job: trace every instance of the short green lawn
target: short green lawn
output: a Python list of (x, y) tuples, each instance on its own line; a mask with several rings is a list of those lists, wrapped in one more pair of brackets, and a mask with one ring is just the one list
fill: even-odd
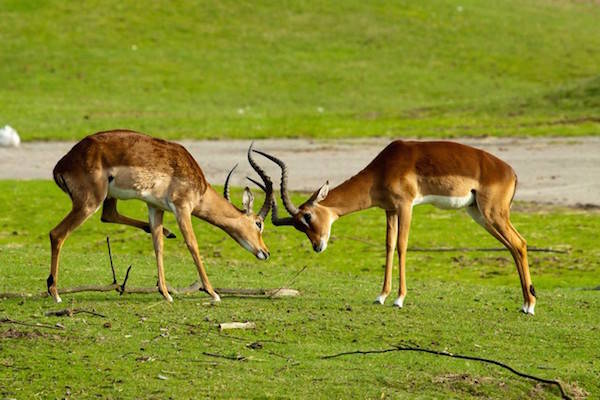
[(29, 0), (3, 0), (0, 4), (0, 126), (11, 124), (21, 133), (24, 140), (77, 139), (95, 131), (126, 127), (167, 138), (197, 138), (403, 136), (556, 135), (597, 135), (600, 130), (600, 50), (600, 8), (595, 2), (564, 0), (482, 2), (470, 0), (400, 2), (380, 1), (309, 2), (169, 1), (138, 2), (118, 0), (77, 2)]
[[(599, 214), (573, 211), (515, 212), (512, 220), (532, 246), (571, 250), (567, 253), (530, 253), (532, 275), (539, 296), (534, 318), (518, 312), (522, 302), (516, 270), (507, 252), (410, 252), (408, 258), (408, 295), (403, 310), (392, 308), (393, 295), (385, 307), (371, 304), (380, 289), (383, 273), (385, 224), (383, 211), (374, 209), (343, 218), (335, 224), (330, 245), (325, 253), (315, 255), (305, 237), (287, 227), (276, 229), (268, 223), (264, 236), (273, 256), (262, 263), (236, 245), (222, 232), (201, 221), (195, 223), (199, 243), (214, 287), (281, 287), (306, 266), (290, 285), (302, 291), (300, 298), (270, 300), (226, 297), (219, 305), (211, 305), (205, 293), (176, 297), (172, 305), (161, 300), (160, 294), (119, 296), (115, 293), (85, 293), (63, 296), (63, 305), (55, 305), (48, 299), (0, 300), (0, 318), (65, 326), (63, 331), (0, 323), (0, 397), (9, 398), (337, 398), (558, 398), (558, 390), (517, 377), (495, 366), (416, 353), (389, 353), (322, 360), (321, 356), (345, 351), (387, 348), (400, 342), (502, 361), (523, 372), (563, 381), (571, 396), (600, 396), (600, 291), (587, 289), (599, 286), (600, 258), (596, 237), (600, 227)], [(49, 268), (48, 232), (69, 209), (69, 200), (53, 183), (0, 181), (0, 291), (43, 291)], [(109, 283), (111, 279), (104, 237), (110, 234), (117, 272), (121, 280), (128, 265), (133, 264), (129, 285), (152, 286), (157, 280), (150, 236), (132, 228), (100, 223), (97, 214), (71, 236), (64, 247), (59, 287)], [(426, 206), (415, 208), (410, 247), (497, 247), (496, 242), (462, 212), (441, 211)], [(181, 238), (166, 241), (165, 258), (167, 279), (178, 287), (195, 281), (195, 268)], [(107, 315), (106, 319), (84, 314), (68, 317), (44, 317), (45, 312), (67, 306), (80, 307)], [(216, 325), (223, 321), (255, 321), (256, 330), (219, 333)], [(130, 216), (145, 217), (142, 202), (122, 202), (119, 209)], [(171, 214), (165, 222), (178, 233)], [(232, 197), (239, 200), (239, 190)]]

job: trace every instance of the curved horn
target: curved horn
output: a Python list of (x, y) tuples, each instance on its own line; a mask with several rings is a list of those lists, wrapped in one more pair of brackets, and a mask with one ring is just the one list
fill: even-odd
[[(279, 218), (278, 213), (278, 207), (274, 196), (271, 196), (271, 220), (273, 225), (277, 226), (294, 225), (294, 219), (291, 217)], [(248, 177), (246, 178), (254, 183), (264, 191), (266, 192), (265, 187), (260, 183), (252, 178)]]
[(273, 195), (273, 187), (272, 182), (268, 175), (264, 171), (254, 160), (252, 156), (253, 146), (254, 143), (252, 142), (249, 147), (247, 155), (248, 156), (248, 160), (253, 169), (255, 170), (264, 182), (264, 186), (258, 185), (265, 193), (265, 200), (258, 214), (257, 215), (263, 219), (265, 218), (270, 210), (271, 204), (272, 203), (271, 199)]
[(292, 217), (279, 218), (278, 215), (278, 207), (275, 199), (273, 197), (271, 208), (272, 206), (271, 215), (271, 220), (273, 224), (273, 225), (278, 226), (294, 225), (294, 218)]
[(258, 150), (252, 150), (255, 152), (269, 159), (278, 165), (281, 169), (281, 197), (284, 205), (287, 211), (294, 217), (299, 211), (297, 207), (293, 203), (289, 197), (287, 190), (287, 167), (284, 162), (277, 158), (273, 156)]
[(237, 167), (238, 165), (237, 163), (229, 172), (226, 178), (224, 186), (224, 190), (223, 195), (226, 200), (231, 203), (229, 191), (229, 181), (232, 174)]

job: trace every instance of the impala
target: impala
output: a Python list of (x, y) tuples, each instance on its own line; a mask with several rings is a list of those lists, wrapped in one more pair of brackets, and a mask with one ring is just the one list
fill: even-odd
[(333, 221), (347, 214), (372, 207), (382, 208), (386, 213), (387, 226), (385, 271), (382, 291), (375, 301), (383, 305), (390, 292), (394, 251), (397, 245), (399, 256), (399, 292), (393, 306), (402, 307), (406, 295), (405, 262), (413, 206), (421, 204), (432, 204), (440, 208), (449, 209), (465, 208), (469, 215), (507, 248), (514, 259), (519, 276), (524, 300), (523, 312), (534, 315), (536, 296), (529, 272), (526, 241), (510, 223), (510, 207), (515, 193), (517, 178), (514, 171), (507, 163), (484, 151), (461, 144), (444, 141), (423, 142), (398, 140), (391, 143), (373, 159), (370, 164), (357, 174), (331, 190), (326, 183), (298, 208), (290, 200), (287, 190), (287, 169), (285, 163), (273, 156), (260, 151), (253, 150), (278, 164), (282, 171), (281, 182), (281, 195), (284, 206), (292, 217), (278, 218), (277, 205), (273, 202), (272, 219), (274, 225), (291, 225), (306, 234), (316, 252), (321, 252), (326, 249)]
[[(163, 215), (165, 210), (174, 213), (177, 223), (196, 266), (205, 291), (216, 301), (221, 300), (210, 283), (201, 259), (191, 221), (192, 215), (208, 222), (222, 229), (244, 248), (263, 261), (269, 257), (269, 252), (262, 239), (263, 221), (269, 211), (273, 193), (271, 181), (252, 159), (252, 144), (248, 151), (248, 161), (264, 181), (265, 201), (258, 214), (252, 214), (253, 194), (247, 187), (243, 194), (244, 211), (237, 208), (231, 203), (229, 196), (229, 179), (233, 170), (228, 173), (222, 198), (207, 182), (201, 169), (187, 150), (181, 145), (127, 130), (116, 130), (93, 134), (80, 141), (58, 162), (53, 171), (54, 180), (60, 188), (70, 196), (73, 208), (62, 221), (50, 232), (51, 252), (51, 268), (47, 283), (48, 292), (56, 302), (60, 302), (57, 286), (60, 250), (67, 236), (102, 206), (102, 222), (130, 225), (151, 233), (153, 241), (158, 271), (158, 289), (167, 301), (172, 302), (166, 286), (163, 264), (163, 236), (174, 237), (172, 233), (163, 227)], [(117, 199), (139, 199), (148, 204), (149, 223), (122, 216), (117, 210)]]

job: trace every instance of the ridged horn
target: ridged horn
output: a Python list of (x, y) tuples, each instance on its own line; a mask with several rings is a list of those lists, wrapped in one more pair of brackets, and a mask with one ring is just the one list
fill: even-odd
[(225, 181), (223, 195), (226, 200), (231, 203), (229, 189), (229, 184), (230, 178), (235, 169), (237, 168), (238, 164), (236, 164), (229, 172), (227, 176)]
[(261, 185), (257, 182), (251, 179), (249, 179), (259, 186), (265, 193), (265, 200), (258, 214), (256, 214), (264, 220), (269, 212), (271, 207), (273, 194), (273, 187), (272, 182), (270, 178), (264, 171), (255, 161), (252, 156), (254, 142), (252, 142), (249, 147), (247, 155), (248, 156), (248, 160), (253, 169), (256, 171), (263, 181), (265, 185)]
[(271, 155), (261, 151), (257, 150), (252, 150), (255, 152), (267, 158), (277, 164), (281, 169), (281, 198), (284, 206), (290, 215), (295, 216), (299, 211), (297, 207), (293, 203), (289, 197), (287, 190), (287, 167), (285, 163), (279, 159)]

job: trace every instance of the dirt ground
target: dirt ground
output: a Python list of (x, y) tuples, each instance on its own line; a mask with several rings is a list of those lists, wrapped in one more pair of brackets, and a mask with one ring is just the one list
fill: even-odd
[[(600, 206), (600, 137), (583, 137), (579, 138), (497, 138), (457, 139), (457, 141), (489, 151), (512, 165), (520, 179), (516, 196), (517, 200), (573, 206)], [(314, 190), (328, 179), (334, 186), (362, 169), (390, 140), (384, 139), (321, 140), (287, 139), (283, 140), (257, 140), (254, 147), (271, 153), (284, 160), (289, 166), (289, 185), (291, 189), (309, 191)], [(0, 148), (0, 179), (51, 179), (52, 166), (75, 144), (70, 142), (35, 142), (22, 144), (20, 148)], [(239, 186), (246, 185), (245, 177), (253, 173), (244, 156), (250, 141), (182, 141), (199, 163), (211, 183), (222, 184), (229, 169), (237, 163), (241, 163), (232, 179), (232, 184)], [(279, 177), (279, 170), (269, 161), (256, 157), (274, 179)]]

